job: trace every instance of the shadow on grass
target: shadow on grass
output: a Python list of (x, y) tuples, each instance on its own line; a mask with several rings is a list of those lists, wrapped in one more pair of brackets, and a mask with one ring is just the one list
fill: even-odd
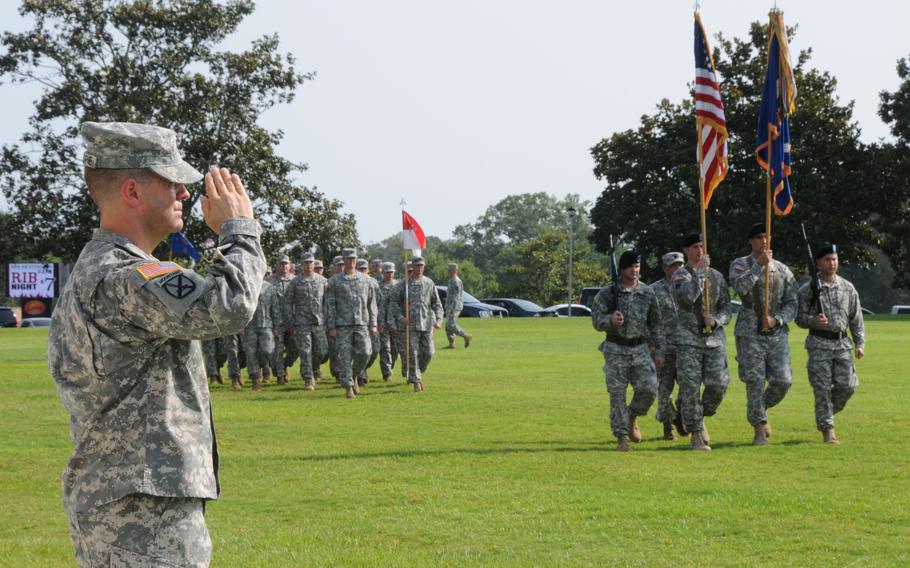
[(424, 450), (420, 449), (377, 452), (354, 452), (346, 454), (337, 454), (306, 456), (286, 456), (276, 457), (268, 460), (308, 462), (318, 462), (342, 460), (359, 460), (401, 458), (417, 458), (451, 456), (459, 455), (483, 456), (561, 452), (605, 452), (612, 449), (602, 445), (598, 445), (594, 447), (572, 447), (568, 446), (557, 448), (506, 448), (494, 449), (472, 448), (459, 448), (439, 450)]

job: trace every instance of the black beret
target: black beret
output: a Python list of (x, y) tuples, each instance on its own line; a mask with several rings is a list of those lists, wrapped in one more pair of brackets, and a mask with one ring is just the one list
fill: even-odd
[(816, 260), (820, 259), (829, 254), (838, 254), (838, 250), (837, 245), (832, 243), (833, 244), (827, 244), (821, 247), (815, 251), (814, 257)]
[(758, 235), (766, 233), (765, 224), (763, 223), (754, 223), (750, 228), (748, 234), (748, 239), (754, 238)]
[(682, 242), (682, 247), (688, 247), (694, 245), (692, 244), (703, 242), (702, 236), (700, 232), (696, 232), (685, 236)]
[(628, 250), (623, 253), (620, 258), (619, 263), (619, 269), (622, 270), (631, 266), (636, 263), (641, 263), (641, 255), (636, 251), (632, 250)]

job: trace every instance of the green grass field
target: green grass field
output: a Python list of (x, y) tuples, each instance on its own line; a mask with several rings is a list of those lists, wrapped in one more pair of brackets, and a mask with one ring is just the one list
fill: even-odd
[[(626, 455), (613, 451), (598, 335), (586, 319), (463, 320), (477, 341), (469, 350), (438, 350), (426, 378), (427, 392), (415, 395), (399, 376), (390, 384), (371, 382), (356, 400), (345, 400), (340, 389), (322, 382), (314, 393), (304, 391), (298, 375), (289, 387), (268, 386), (258, 394), (218, 386), (212, 395), (222, 461), (222, 497), (207, 509), (214, 548), (213, 566), (423, 566), (428, 565), (889, 566), (910, 564), (910, 384), (906, 368), (910, 319), (883, 317), (867, 322), (867, 357), (856, 364), (861, 386), (836, 423), (841, 446), (823, 445), (814, 425), (811, 390), (806, 379), (802, 329), (792, 332), (794, 385), (784, 402), (769, 413), (775, 431), (769, 447), (751, 447), (752, 428), (746, 423), (744, 385), (737, 379), (730, 340), (731, 387), (716, 417), (710, 419), (713, 453), (688, 452), (688, 439), (665, 443), (653, 413), (642, 422), (645, 440)], [(61, 499), (60, 474), (70, 451), (68, 421), (44, 363), (46, 330), (0, 330), (0, 566), (74, 566)]]

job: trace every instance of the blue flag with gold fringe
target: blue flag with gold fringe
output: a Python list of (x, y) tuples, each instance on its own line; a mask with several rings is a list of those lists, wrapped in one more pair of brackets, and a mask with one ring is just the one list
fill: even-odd
[(775, 11), (771, 13), (769, 35), (768, 64), (758, 122), (756, 156), (758, 164), (770, 174), (774, 208), (776, 215), (781, 216), (790, 214), (794, 201), (789, 182), (792, 163), (789, 117), (795, 108), (796, 86), (790, 62), (789, 48), (781, 12)]

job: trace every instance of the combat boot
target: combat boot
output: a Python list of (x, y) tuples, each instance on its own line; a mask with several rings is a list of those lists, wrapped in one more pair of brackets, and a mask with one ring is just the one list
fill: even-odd
[(391, 380), (392, 376), (391, 374), (384, 374), (383, 376), (383, 380), (384, 382), (388, 382)]
[(682, 420), (681, 412), (677, 412), (676, 416), (673, 423), (676, 428), (676, 430), (679, 435), (684, 437), (690, 435), (684, 424)]
[(836, 435), (834, 427), (823, 431), (823, 439), (824, 443), (829, 444), (839, 444), (839, 441)]
[(423, 384), (420, 382), (414, 382), (413, 384), (414, 392), (423, 392), (424, 390)]
[(628, 452), (632, 449), (629, 444), (629, 437), (625, 435), (618, 436), (618, 441), (617, 445), (616, 450), (622, 452)]
[(469, 333), (465, 333), (464, 338), (464, 347), (467, 348), (470, 346), (473, 339), (473, 336)]
[(268, 370), (266, 370), (262, 372), (261, 384), (267, 384), (270, 382), (271, 376), (271, 372)]
[(678, 439), (673, 429), (673, 424), (668, 422), (663, 424), (663, 429), (664, 431), (663, 440), (667, 440), (672, 441)]
[(251, 390), (255, 392), (260, 390), (260, 378), (258, 377), (252, 377), (250, 378), (251, 382)]
[(701, 425), (702, 427), (701, 436), (705, 444), (708, 445), (710, 444), (710, 436), (705, 423), (704, 418)]
[[(242, 388), (243, 387), (245, 386), (243, 380), (242, 381), (242, 376), (238, 375), (236, 376), (236, 380)], [(235, 377), (231, 377), (232, 383), (235, 379)]]
[(286, 376), (278, 376), (276, 382), (277, 385), (284, 385), (288, 384), (288, 382)]
[(640, 431), (637, 422), (637, 416), (633, 415), (630, 420), (629, 429), (629, 440), (635, 443), (640, 443), (642, 439)]
[(358, 384), (356, 380), (354, 380), (351, 387), (350, 387), (353, 391), (355, 395), (359, 393), (360, 389)]
[(445, 347), (445, 349), (454, 349), (456, 348), (455, 344), (455, 340), (454, 338), (450, 340), (448, 346)]
[(703, 432), (691, 432), (691, 446), (692, 450), (699, 451), (710, 451), (711, 449), (709, 445), (706, 442), (703, 436)]
[(304, 390), (313, 391), (315, 390), (314, 378), (306, 378), (305, 381)]
[(319, 382), (322, 378), (322, 376), (321, 369), (317, 368), (314, 373), (314, 378), (315, 382)]
[(238, 379), (235, 377), (236, 378), (232, 378), (232, 382), (231, 387), (234, 390), (241, 390), (241, 386)]
[(346, 390), (345, 397), (351, 399), (349, 398), (354, 398), (357, 396), (353, 387), (347, 387)]
[(772, 435), (772, 429), (770, 423), (771, 422), (766, 421), (764, 422), (763, 423), (764, 433), (766, 438), (770, 438)]
[(754, 446), (767, 446), (768, 442), (766, 436), (764, 425), (760, 423), (754, 426), (754, 436), (752, 444)]

